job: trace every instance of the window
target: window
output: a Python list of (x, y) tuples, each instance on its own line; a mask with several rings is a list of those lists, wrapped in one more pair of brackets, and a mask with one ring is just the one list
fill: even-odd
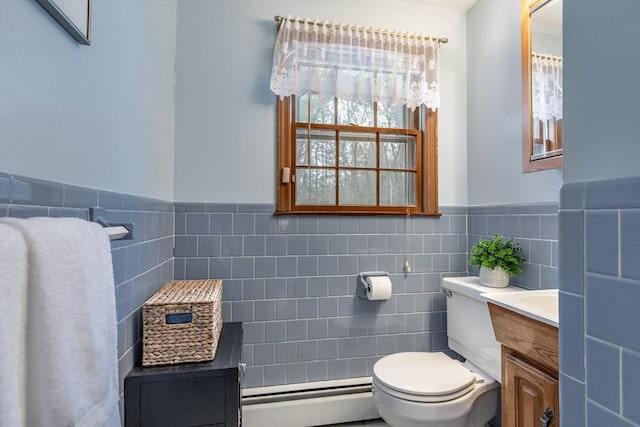
[(342, 213), (437, 214), (437, 184), (436, 133), (437, 113), (422, 106), (412, 111), (404, 106), (352, 101), (336, 98), (321, 100), (317, 94), (278, 98), (278, 194), (277, 213)]
[(440, 102), (438, 60), (439, 45), (447, 40), (425, 35), (390, 31), (350, 25), (277, 17), (281, 21), (275, 43), (270, 87), (278, 97), (277, 106), (278, 172), (277, 213), (353, 213), (426, 214), (437, 215), (437, 110)]

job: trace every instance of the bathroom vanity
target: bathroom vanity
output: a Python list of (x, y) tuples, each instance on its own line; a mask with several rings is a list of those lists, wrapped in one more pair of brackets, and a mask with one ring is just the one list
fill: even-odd
[[(493, 301), (488, 297), (488, 305), (497, 341), (501, 343), (502, 365), (502, 389), (501, 393), (502, 407), (502, 426), (525, 427), (532, 426), (559, 427), (559, 394), (558, 371), (559, 363), (557, 313), (555, 322), (535, 314), (531, 316), (527, 312), (514, 307), (501, 301)], [(557, 302), (557, 292), (555, 298)]]
[(241, 396), (243, 369), (241, 361), (242, 339), (242, 322), (224, 323), (214, 361), (147, 367), (135, 366), (125, 379), (124, 388), (125, 410), (125, 427), (150, 426), (182, 427), (189, 426), (241, 426)]

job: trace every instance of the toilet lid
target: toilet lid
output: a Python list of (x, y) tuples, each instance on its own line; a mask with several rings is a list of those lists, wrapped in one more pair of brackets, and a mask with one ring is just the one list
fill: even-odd
[(414, 352), (405, 352), (385, 356), (374, 365), (373, 372), (375, 377), (379, 382), (392, 389), (405, 393), (421, 396), (443, 396), (457, 393), (472, 386), (476, 379), (475, 375), (459, 363), (442, 353)]

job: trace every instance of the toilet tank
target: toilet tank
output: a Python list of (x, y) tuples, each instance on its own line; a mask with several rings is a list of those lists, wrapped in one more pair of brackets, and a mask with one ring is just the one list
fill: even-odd
[(479, 277), (459, 277), (443, 278), (442, 283), (442, 289), (447, 295), (446, 301), (447, 305), (447, 331), (449, 347), (501, 383), (501, 359), (500, 344), (496, 341), (487, 305), (480, 295), (489, 292), (512, 292), (523, 290), (512, 286), (504, 288), (492, 288), (480, 284)]

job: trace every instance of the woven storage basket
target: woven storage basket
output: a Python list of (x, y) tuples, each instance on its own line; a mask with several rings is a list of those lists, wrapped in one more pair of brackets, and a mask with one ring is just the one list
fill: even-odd
[(142, 365), (146, 366), (206, 361), (214, 359), (222, 326), (222, 280), (190, 280), (188, 281), (172, 281), (167, 284), (143, 304), (143, 352)]

